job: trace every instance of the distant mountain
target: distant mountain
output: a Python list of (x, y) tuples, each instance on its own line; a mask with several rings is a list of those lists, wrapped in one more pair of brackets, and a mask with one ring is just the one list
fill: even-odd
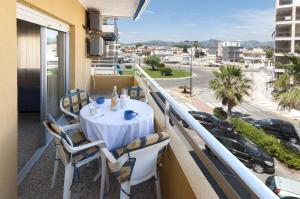
[[(149, 46), (168, 46), (183, 45), (187, 43), (183, 42), (161, 41), (163, 40), (150, 40), (152, 41), (142, 42), (132, 43), (129, 45), (134, 45), (138, 43), (141, 44)], [(274, 43), (273, 41), (259, 42), (261, 41), (252, 40), (248, 40), (250, 41), (241, 41), (241, 46), (245, 48), (249, 48), (268, 47), (273, 47)], [(212, 53), (215, 53), (217, 50), (217, 45), (219, 41), (220, 40), (211, 39), (210, 40), (202, 41), (199, 42), (199, 43), (201, 47), (210, 49), (211, 54)]]

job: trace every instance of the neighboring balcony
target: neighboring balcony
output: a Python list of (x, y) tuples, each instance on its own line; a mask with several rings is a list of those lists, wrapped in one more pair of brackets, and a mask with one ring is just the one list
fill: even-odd
[(276, 30), (276, 38), (280, 38), (291, 37), (291, 32), (292, 26), (290, 25), (277, 25)]
[(296, 24), (295, 29), (295, 37), (300, 37), (300, 24)]
[(292, 21), (293, 17), (292, 19), (292, 9), (290, 8), (280, 8), (282, 9), (278, 9), (276, 15), (276, 22), (287, 22)]
[(293, 0), (279, 0), (279, 6), (282, 6), (289, 5), (293, 4)]
[(291, 41), (276, 41), (275, 46), (276, 47), (275, 50), (276, 53), (290, 53), (291, 51)]
[(102, 36), (105, 41), (115, 41), (117, 39), (118, 35), (118, 30), (117, 25), (116, 23), (108, 24), (106, 23), (102, 25)]

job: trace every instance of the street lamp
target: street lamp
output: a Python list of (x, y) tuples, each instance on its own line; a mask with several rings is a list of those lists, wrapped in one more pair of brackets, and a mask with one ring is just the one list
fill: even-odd
[(185, 43), (189, 43), (191, 46), (191, 53), (190, 68), (190, 97), (192, 97), (193, 81), (192, 82), (193, 68), (193, 46), (198, 46), (198, 41), (187, 41), (186, 39)]

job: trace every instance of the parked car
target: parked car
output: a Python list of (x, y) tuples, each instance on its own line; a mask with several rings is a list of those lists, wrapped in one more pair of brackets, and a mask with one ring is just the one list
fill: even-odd
[(283, 198), (288, 199), (286, 198), (292, 199), (290, 198), (296, 199), (300, 199), (300, 181), (290, 179), (282, 177), (276, 176), (271, 176), (269, 177), (268, 177), (265, 183), (279, 198)]
[(296, 152), (300, 154), (300, 145), (298, 144), (297, 144), (290, 142), (286, 142), (285, 145), (285, 147)]
[[(214, 128), (223, 129), (229, 131), (233, 131), (233, 129), (232, 125), (228, 122), (224, 120), (219, 119), (211, 114), (205, 112), (193, 111), (189, 111), (190, 114), (197, 120), (198, 120), (200, 124), (204, 126), (207, 130), (210, 130)], [(188, 124), (183, 120), (182, 122), (184, 127), (189, 128)]]
[(253, 123), (256, 127), (264, 129), (266, 133), (270, 134), (278, 138), (279, 139), (286, 141), (289, 141), (293, 143), (299, 143), (299, 137), (297, 133), (295, 128), (292, 123), (277, 119), (266, 119), (262, 120), (258, 120)]
[[(275, 171), (274, 162), (273, 157), (269, 155), (269, 154), (246, 138), (241, 135), (234, 133), (228, 133), (227, 131), (219, 129), (213, 129), (210, 131), (215, 138), (220, 142), (234, 155), (246, 166), (252, 168), (255, 172), (260, 173), (268, 173), (273, 174)], [(208, 146), (205, 147), (210, 155), (214, 156), (213, 152), (210, 150)]]

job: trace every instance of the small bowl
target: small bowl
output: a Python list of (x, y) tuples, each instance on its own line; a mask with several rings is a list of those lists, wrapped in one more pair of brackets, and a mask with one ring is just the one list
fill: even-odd
[(105, 98), (103, 97), (99, 97), (96, 99), (96, 103), (99, 104), (103, 104), (105, 102)]

